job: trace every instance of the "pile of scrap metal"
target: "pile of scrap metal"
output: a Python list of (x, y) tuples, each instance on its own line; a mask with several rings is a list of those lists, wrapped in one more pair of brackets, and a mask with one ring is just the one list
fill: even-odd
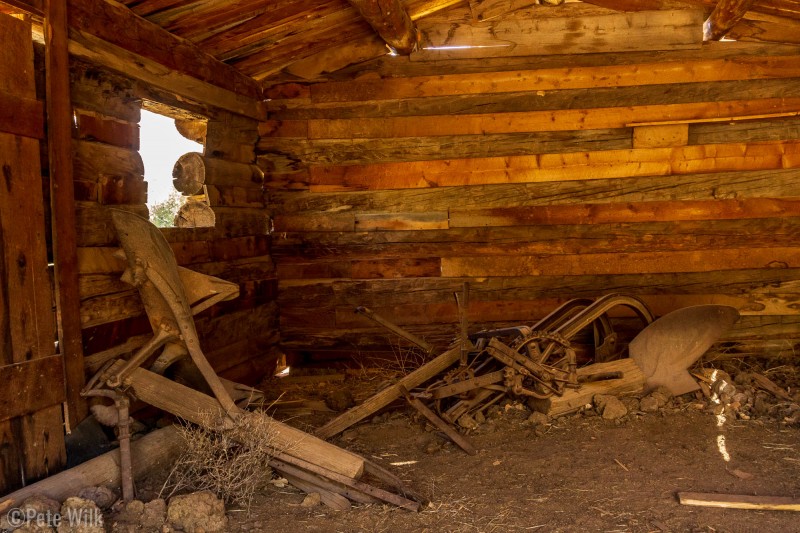
[[(505, 398), (525, 399), (530, 406), (553, 417), (577, 410), (590, 403), (596, 394), (639, 394), (646, 387), (666, 386), (675, 394), (682, 394), (699, 388), (687, 370), (738, 317), (738, 312), (729, 306), (703, 305), (676, 310), (655, 321), (652, 313), (641, 299), (628, 295), (612, 294), (596, 299), (571, 299), (531, 327), (523, 326), (467, 333), (465, 301), (469, 298), (467, 285), (460, 300), (461, 336), (448, 350), (360, 405), (341, 415), (316, 431), (317, 436), (328, 438), (402, 397), (469, 454), (476, 451), (457, 429), (473, 427), (474, 416)], [(632, 310), (644, 327), (627, 348), (618, 345), (618, 336), (612, 328), (609, 312), (619, 306)], [(590, 363), (580, 367), (573, 342), (578, 334), (589, 330), (594, 339)], [(362, 306), (356, 310), (429, 352), (430, 346)]]
[[(99, 421), (118, 426), (119, 431), (121, 480), (123, 499), (128, 501), (134, 498), (131, 461), (147, 461), (146, 457), (131, 457), (128, 407), (132, 399), (141, 400), (191, 423), (202, 425), (218, 432), (234, 428), (242, 417), (262, 417), (269, 425), (273, 451), (270, 466), (302, 491), (320, 493), (322, 502), (336, 509), (350, 508), (350, 500), (361, 503), (390, 503), (409, 510), (419, 510), (422, 499), (407, 487), (394, 475), (364, 458), (269, 417), (262, 412), (246, 411), (237, 400), (249, 400), (257, 391), (222, 379), (216, 374), (202, 351), (192, 315), (215, 303), (238, 296), (238, 285), (178, 267), (173, 253), (162, 233), (145, 219), (126, 211), (112, 210), (112, 219), (122, 247), (121, 255), (128, 263), (122, 279), (138, 289), (154, 333), (152, 338), (127, 359), (111, 359), (90, 381), (83, 392), (84, 396), (110, 399), (114, 405), (95, 405), (92, 409)], [(178, 361), (188, 357), (204, 382), (202, 387), (191, 388), (166, 377), (164, 372)]]

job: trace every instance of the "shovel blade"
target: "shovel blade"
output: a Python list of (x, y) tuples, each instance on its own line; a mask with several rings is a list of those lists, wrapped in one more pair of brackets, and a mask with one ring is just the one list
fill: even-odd
[(733, 307), (722, 305), (699, 305), (679, 309), (661, 317), (642, 330), (629, 344), (629, 355), (639, 365), (647, 380), (646, 385), (649, 390), (663, 385), (670, 390), (675, 396), (699, 389), (698, 385), (687, 371), (739, 317), (738, 311)]

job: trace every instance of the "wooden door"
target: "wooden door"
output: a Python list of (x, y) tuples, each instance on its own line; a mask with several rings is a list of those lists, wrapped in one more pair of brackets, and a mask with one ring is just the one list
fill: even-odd
[(0, 34), (4, 37), (0, 51), (0, 495), (58, 470), (63, 465), (65, 456), (62, 405), (64, 397), (63, 357), (57, 354), (52, 282), (48, 268), (39, 145), (44, 129), (43, 103), (36, 100), (33, 51), (30, 24), (0, 13)]

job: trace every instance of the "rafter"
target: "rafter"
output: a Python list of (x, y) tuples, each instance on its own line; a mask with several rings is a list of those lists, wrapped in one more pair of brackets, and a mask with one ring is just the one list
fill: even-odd
[(418, 39), (418, 32), (408, 13), (399, 0), (348, 0), (351, 5), (356, 8), (361, 15), (389, 46), (401, 54), (406, 55), (410, 54), (416, 47)]
[(720, 0), (709, 17), (705, 22), (703, 28), (705, 41), (714, 41), (719, 40), (723, 37), (741, 20), (752, 4), (754, 0)]

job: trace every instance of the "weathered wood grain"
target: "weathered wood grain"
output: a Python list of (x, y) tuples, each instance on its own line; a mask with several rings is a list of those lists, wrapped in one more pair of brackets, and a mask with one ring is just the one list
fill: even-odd
[[(798, 58), (793, 56), (770, 56), (754, 57), (740, 56), (722, 59), (686, 58), (675, 61), (668, 57), (658, 62), (642, 62), (632, 65), (579, 66), (568, 68), (544, 68), (536, 70), (515, 70), (470, 74), (455, 74), (321, 83), (310, 86), (308, 97), (311, 103), (336, 102), (355, 102), (367, 100), (382, 100), (493, 93), (551, 91), (556, 90), (614, 88), (637, 86), (781, 78), (798, 77)], [(284, 101), (278, 99), (271, 107), (294, 104), (291, 100)], [(281, 96), (296, 98), (301, 95), (294, 94)]]
[[(63, 367), (63, 357), (59, 355), (52, 355), (10, 365), (0, 366), (0, 377), (3, 383), (15, 384), (14, 388), (9, 386), (0, 389), (0, 421), (31, 414), (54, 405), (61, 404), (65, 399), (65, 381)], [(37, 465), (37, 470), (41, 469), (41, 465)]]
[[(279, 138), (262, 138), (258, 145), (259, 163), (268, 173), (268, 179), (278, 181), (271, 174), (301, 170), (311, 165), (351, 165), (356, 164), (486, 157), (619, 149), (632, 148), (630, 128), (618, 129), (576, 130), (553, 132), (533, 132), (504, 134), (378, 139), (326, 139), (306, 140)], [(780, 137), (765, 140), (775, 140)]]
[(715, 172), (796, 168), (800, 165), (800, 141), (781, 141), (775, 143), (727, 144), (684, 146), (665, 148), (648, 148), (581, 153), (551, 154), (458, 160), (392, 163), (364, 165), (313, 167), (309, 170), (310, 191), (328, 191), (416, 188), (503, 183), (537, 182), (693, 174), (707, 172)]
[(719, 249), (710, 251), (677, 252), (663, 253), (655, 252), (596, 254), (579, 254), (574, 256), (468, 257), (441, 258), (441, 276), (446, 277), (527, 276), (554, 276), (657, 273), (664, 272), (703, 272), (733, 270), (744, 268), (797, 268), (800, 264), (800, 249), (792, 247), (772, 248)]
[(475, 58), (505, 56), (521, 56), (570, 53), (570, 54), (699, 48), (702, 41), (701, 27), (703, 18), (702, 10), (664, 11), (645, 11), (623, 14), (614, 13), (584, 16), (566, 16), (562, 18), (530, 18), (514, 14), (480, 24), (419, 23), (423, 38), (421, 50), (411, 55), (411, 60), (434, 60), (444, 58)]
[(508, 113), (478, 114), (454, 117), (446, 115), (431, 115), (424, 122), (415, 117), (362, 118), (344, 119), (320, 119), (305, 121), (283, 121), (272, 129), (271, 136), (298, 136), (298, 130), (307, 127), (309, 139), (338, 138), (369, 138), (488, 134), (539, 131), (558, 131), (621, 128), (631, 124), (663, 121), (666, 116), (672, 121), (734, 120), (738, 117), (758, 116), (763, 114), (792, 113), (800, 111), (800, 98), (787, 97), (691, 103), (692, 104), (632, 105), (613, 107)]
[(570, 206), (472, 209), (466, 210), (450, 209), (449, 227), (463, 227), (568, 224), (598, 224), (692, 220), (753, 219), (776, 217), (794, 217), (800, 215), (800, 200), (767, 198), (753, 198), (744, 200), (664, 201), (642, 202), (622, 204), (615, 203), (597, 204), (576, 204)]
[[(508, 91), (500, 93), (448, 94), (427, 97), (377, 100), (372, 98), (350, 102), (329, 102), (315, 103), (304, 100), (272, 101), (265, 104), (271, 120), (307, 120), (415, 116), (458, 115), (541, 111), (577, 108), (579, 103), (581, 109), (606, 108), (630, 105), (647, 106), (704, 102), (745, 100), (757, 94), (760, 99), (776, 98), (800, 92), (800, 81), (796, 76), (786, 79), (750, 79), (707, 82), (663, 83), (669, 79), (659, 79), (657, 84), (625, 86), (617, 85), (594, 88), (589, 92), (584, 88), (519, 91)], [(800, 76), (800, 71), (791, 73)]]
[(463, 209), (476, 208), (560, 205), (591, 202), (596, 203), (656, 201), (668, 198), (674, 200), (700, 200), (769, 197), (800, 197), (800, 186), (797, 169), (780, 170), (744, 171), (648, 177), (533, 183), (517, 183), (377, 191), (322, 193), (270, 192), (270, 204), (277, 213), (295, 214), (307, 211), (321, 211), (328, 217), (330, 212), (371, 211), (386, 212), (439, 210), (456, 206)]

